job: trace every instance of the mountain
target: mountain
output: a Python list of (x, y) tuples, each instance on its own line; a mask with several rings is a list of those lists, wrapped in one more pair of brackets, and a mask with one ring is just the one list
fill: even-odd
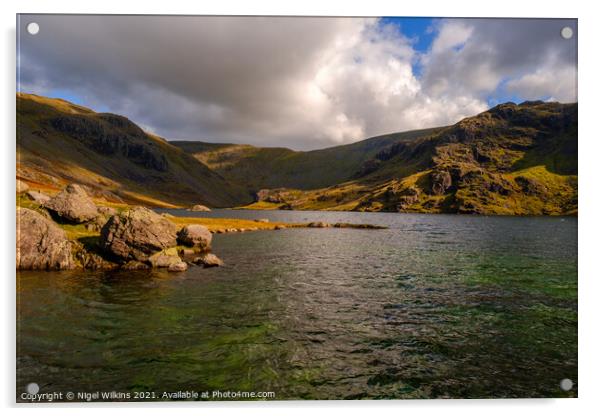
[(450, 126), (379, 136), (347, 145), (305, 152), (281, 148), (264, 148), (241, 144), (222, 144), (166, 140), (146, 132), (126, 118), (118, 115), (101, 113), (61, 100), (26, 94), (17, 94), (17, 176), (29, 183), (58, 188), (69, 182), (79, 182), (106, 198), (159, 206), (204, 204), (215, 207), (236, 207), (264, 209), (301, 209), (521, 215), (577, 214), (577, 105), (546, 102), (505, 103)]
[(216, 207), (225, 207), (253, 201), (244, 187), (229, 182), (192, 156), (159, 137), (148, 133), (126, 118), (115, 114), (99, 113), (63, 100), (19, 93), (17, 97), (17, 176), (41, 187), (60, 188), (69, 182), (77, 182), (85, 185), (92, 192), (111, 200), (162, 206), (204, 204)]
[(247, 208), (314, 209), (373, 211), (437, 212), (522, 215), (573, 214), (577, 213), (577, 104), (539, 102), (506, 103), (447, 127), (377, 137), (349, 145), (308, 152), (296, 152), (286, 149), (255, 148), (251, 146), (180, 142), (176, 144), (230, 180), (259, 192), (256, 203)]
[(381, 151), (394, 143), (407, 142), (433, 133), (439, 129), (425, 129), (375, 137), (351, 144), (305, 152), (292, 150), (285, 148), (255, 147), (250, 145), (230, 144), (219, 144), (189, 141), (171, 141), (170, 143), (189, 153), (205, 164), (231, 181), (241, 184), (254, 191), (264, 188), (288, 187), (307, 190), (326, 187), (352, 179), (359, 171), (364, 163), (374, 157)]

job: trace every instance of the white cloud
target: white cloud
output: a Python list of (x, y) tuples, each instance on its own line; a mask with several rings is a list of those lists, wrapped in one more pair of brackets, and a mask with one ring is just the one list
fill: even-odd
[[(490, 20), (441, 20), (434, 27), (436, 35), (430, 50), (422, 55), (413, 48), (413, 43), (391, 26), (382, 25), (377, 19), (331, 18), (153, 17), (110, 16), (35, 16), (47, 36), (23, 37), (21, 44), (21, 77), (23, 89), (41, 93), (64, 89), (85, 98), (89, 105), (125, 115), (163, 136), (173, 139), (228, 141), (306, 149), (350, 142), (385, 133), (449, 124), (486, 109), (488, 95), (503, 85), (511, 92), (530, 98), (554, 96), (561, 100), (576, 96), (574, 85), (569, 82), (575, 67), (566, 43), (548, 39), (556, 26), (540, 21)], [(418, 61), (423, 67), (419, 77), (413, 70)]]
[(577, 102), (577, 72), (574, 66), (567, 65), (559, 68), (541, 68), (534, 72), (509, 81), (506, 86), (509, 91), (515, 94), (519, 94), (529, 97), (545, 98), (550, 101), (573, 102)]

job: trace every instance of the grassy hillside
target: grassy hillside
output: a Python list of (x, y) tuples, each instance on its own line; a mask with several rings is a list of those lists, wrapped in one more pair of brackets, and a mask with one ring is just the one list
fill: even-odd
[(94, 196), (110, 202), (123, 202), (162, 206), (181, 206), (199, 203), (215, 207), (240, 207), (263, 209), (300, 209), (527, 215), (577, 214), (577, 104), (533, 102), (503, 104), (451, 126), (380, 136), (347, 145), (306, 152), (295, 151), (284, 148), (261, 148), (248, 145), (193, 142), (170, 142), (145, 132), (126, 118), (117, 115), (101, 113), (60, 100), (24, 94), (17, 94), (17, 176), (38, 189), (46, 189), (50, 194), (70, 182), (82, 183), (92, 190)]
[(145, 132), (125, 117), (112, 114), (99, 113), (63, 100), (47, 98), (28, 94), (17, 94), (17, 176), (40, 188), (57, 189), (69, 182), (77, 182), (83, 184), (108, 200), (133, 202), (160, 206), (202, 204), (216, 207), (230, 206), (250, 201), (251, 197), (244, 188), (229, 182), (190, 155), (161, 138)]
[(252, 191), (268, 188), (288, 187), (307, 190), (326, 187), (352, 179), (360, 175), (365, 162), (393, 143), (410, 141), (432, 134), (440, 129), (427, 129), (400, 133), (396, 133), (372, 138), (351, 144), (307, 152), (295, 151), (284, 148), (261, 148), (248, 145), (230, 144), (216, 144), (187, 141), (174, 141), (170, 143), (193, 155), (199, 160), (229, 180), (240, 184)]
[(577, 104), (527, 102), (520, 105), (510, 103), (497, 106), (488, 111), (410, 141), (396, 141), (365, 160), (359, 174), (353, 179), (328, 187), (312, 190), (278, 189), (262, 194), (262, 200), (247, 207), (262, 209), (315, 209), (338, 210), (467, 213), (515, 215), (540, 215), (577, 214)]

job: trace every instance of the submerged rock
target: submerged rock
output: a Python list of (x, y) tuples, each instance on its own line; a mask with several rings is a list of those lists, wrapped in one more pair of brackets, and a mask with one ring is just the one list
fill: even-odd
[(38, 204), (42, 205), (49, 201), (51, 197), (43, 193), (37, 191), (29, 190), (26, 195), (29, 199)]
[(151, 210), (143, 207), (135, 207), (110, 218), (101, 230), (100, 245), (107, 253), (125, 262), (130, 260), (145, 261), (155, 252), (176, 246), (176, 226), (165, 218)]
[(207, 268), (210, 267), (214, 267), (223, 266), (224, 262), (215, 255), (211, 253), (206, 253), (203, 255), (198, 257), (193, 260), (193, 263), (200, 265)]
[(43, 206), (60, 218), (70, 222), (83, 223), (94, 219), (98, 214), (97, 208), (91, 199), (80, 185), (74, 184), (70, 184), (65, 189), (45, 203)]
[(17, 213), (16, 265), (16, 269), (71, 269), (75, 267), (72, 251), (72, 246), (67, 237), (64, 231), (53, 222), (37, 212), (26, 208), (18, 208)]
[(180, 244), (196, 248), (200, 250), (207, 250), (211, 248), (212, 235), (208, 228), (204, 226), (196, 224), (193, 224), (184, 226), (178, 233), (177, 239)]

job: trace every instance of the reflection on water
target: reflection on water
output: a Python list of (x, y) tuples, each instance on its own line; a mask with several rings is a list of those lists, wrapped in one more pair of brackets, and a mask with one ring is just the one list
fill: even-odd
[(18, 272), (18, 394), (28, 382), (37, 382), (44, 391), (141, 391), (213, 390), (274, 391), (279, 399), (312, 398), (549, 397), (576, 396), (576, 390), (562, 392), (558, 382), (565, 377), (577, 382), (577, 222), (575, 218), (527, 218), (327, 212), (291, 212), (216, 211), (199, 215), (295, 221), (355, 222), (388, 225), (388, 230), (298, 229), (215, 235), (214, 250), (227, 264), (218, 269), (191, 268), (181, 275), (162, 272)]

